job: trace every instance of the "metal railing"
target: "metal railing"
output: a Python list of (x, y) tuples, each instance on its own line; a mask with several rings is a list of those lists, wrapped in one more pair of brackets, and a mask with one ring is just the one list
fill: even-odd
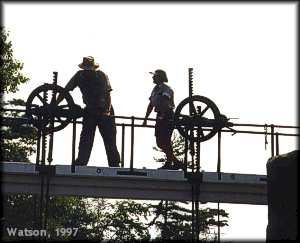
[[(226, 128), (222, 128), (217, 134), (218, 138), (218, 147), (220, 147), (222, 133), (232, 133), (233, 136), (238, 133), (251, 134), (257, 134), (264, 135), (266, 140), (269, 135), (271, 139), (270, 147), (271, 145), (271, 157), (273, 157), (280, 154), (280, 136), (284, 136), (299, 137), (300, 135), (298, 131), (299, 130), (299, 126), (280, 125), (272, 124), (260, 124), (238, 123), (233, 123), (234, 130)], [(143, 125), (136, 122), (143, 121), (145, 117), (125, 116), (116, 115), (111, 117), (116, 118), (116, 126), (121, 128), (121, 167), (124, 167), (125, 161), (125, 142), (126, 128), (129, 127), (130, 129), (130, 171), (134, 171), (134, 152), (135, 132), (135, 128), (142, 127), (150, 128), (154, 128), (154, 125)], [(77, 125), (82, 124), (82, 120), (74, 119), (72, 122), (73, 127), (72, 132), (72, 161), (75, 161), (76, 144), (77, 132)], [(3, 117), (2, 120), (2, 125), (6, 125), (12, 122), (15, 122), (20, 124), (29, 122), (25, 118)], [(236, 127), (242, 127), (263, 128), (265, 131), (243, 130), (237, 130)], [(12, 109), (2, 108), (1, 110), (5, 112), (25, 112), (25, 109)], [(276, 131), (276, 129), (293, 129), (297, 130), (297, 133), (280, 132)], [(220, 165), (221, 161), (219, 148), (218, 151), (218, 160), (217, 171), (220, 172)], [(147, 118), (147, 121), (155, 122), (157, 120), (152, 118)], [(37, 158), (40, 154), (39, 148), (37, 151)], [(203, 128), (203, 131), (209, 131), (212, 129), (207, 129)], [(117, 122), (118, 119), (123, 120), (123, 122)], [(41, 156), (45, 157), (44, 152)], [(55, 122), (59, 122), (59, 120), (55, 120)], [(41, 141), (37, 141), (38, 145)], [(129, 122), (124, 122), (125, 119)]]

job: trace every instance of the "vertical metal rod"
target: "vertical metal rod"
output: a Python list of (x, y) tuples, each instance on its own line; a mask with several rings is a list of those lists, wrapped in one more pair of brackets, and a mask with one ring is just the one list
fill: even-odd
[(134, 148), (134, 116), (132, 116), (131, 119), (131, 149), (130, 164), (130, 171), (133, 171), (133, 164)]
[(164, 219), (164, 228), (163, 232), (164, 231), (163, 235), (163, 239), (166, 239), (167, 226), (168, 212), (168, 200), (166, 200), (165, 203)]
[(49, 164), (50, 165), (53, 160), (53, 156), (52, 158), (53, 152), (53, 144), (54, 136), (53, 132), (48, 136), (50, 136), (49, 139), (49, 147), (48, 156), (47, 160)]
[(217, 242), (220, 242), (220, 218), (219, 209), (220, 211), (219, 204), (220, 204), (218, 201), (217, 205), (218, 209), (217, 207), (218, 211), (218, 235)]
[(40, 221), (39, 223), (40, 229), (43, 229), (43, 209), (44, 193), (44, 176), (42, 173), (41, 178), (41, 184), (40, 199), (40, 211), (39, 209), (40, 215), (39, 215), (40, 217)]
[[(49, 142), (48, 157), (47, 159), (49, 166), (53, 160), (53, 148), (54, 136), (54, 132), (52, 132), (54, 131), (50, 132), (49, 137)], [(50, 128), (53, 129), (54, 127), (54, 119), (51, 119), (50, 124)]]
[(186, 177), (187, 172), (187, 168), (188, 154), (188, 140), (189, 139), (185, 138), (185, 148), (184, 152), (185, 150), (184, 157), (184, 171)]
[(221, 178), (221, 131), (219, 131), (218, 134), (218, 155), (217, 162), (217, 166), (218, 180), (222, 179)]
[(196, 154), (197, 152), (196, 157), (197, 158), (196, 165), (196, 172), (199, 173), (200, 171), (200, 141), (197, 141), (197, 147)]
[[(195, 154), (194, 141), (195, 140), (191, 139), (190, 144), (190, 151), (192, 165), (191, 163), (192, 174), (193, 173), (195, 172), (195, 156), (194, 158)], [(194, 131), (190, 130), (191, 133), (189, 134), (193, 134), (193, 132)]]
[[(196, 187), (195, 189), (194, 180), (192, 183), (192, 217), (192, 242), (196, 241), (195, 240), (195, 199), (195, 193)], [(192, 165), (191, 163), (192, 169), (191, 167), (193, 176), (194, 175), (195, 169), (195, 158), (194, 141), (193, 138), (190, 142), (190, 149), (191, 159)], [(190, 134), (193, 135), (193, 131), (192, 129), (188, 129), (190, 130)]]
[[(199, 204), (200, 184), (200, 180), (199, 182), (197, 178), (197, 183), (195, 187), (195, 193), (196, 199), (195, 199), (196, 217), (196, 241), (199, 242), (200, 227), (200, 223)], [(196, 174), (199, 175), (200, 175), (200, 152), (201, 148), (200, 146), (201, 144), (199, 139), (200, 133), (200, 129), (198, 125), (197, 129), (197, 133), (196, 150)], [(201, 112), (201, 107), (198, 107), (198, 112)]]
[(45, 207), (44, 222), (44, 228), (42, 229), (47, 229), (48, 215), (48, 213), (49, 199), (50, 201), (49, 197), (50, 181), (50, 176), (51, 175), (47, 174), (46, 179), (46, 186), (45, 201)]
[(37, 148), (36, 161), (36, 165), (39, 165), (40, 161), (40, 155), (41, 145), (40, 147), (41, 141), (41, 131), (42, 130), (38, 129), (37, 134)]
[[(197, 138), (196, 145), (196, 172), (199, 173), (200, 171), (200, 143), (201, 145), (200, 140), (200, 129), (203, 129), (199, 127), (201, 126), (197, 126), (196, 134)], [(197, 106), (197, 108), (196, 112), (199, 114), (201, 114), (201, 106)]]
[(75, 173), (75, 154), (76, 146), (75, 148), (76, 144), (76, 117), (73, 121), (73, 125), (72, 138), (72, 159), (71, 172), (74, 173)]
[(194, 190), (194, 185), (192, 185), (192, 242), (194, 242), (195, 236), (195, 204), (194, 193), (195, 195)]
[(275, 141), (276, 139), (276, 154), (278, 157), (279, 153), (279, 136), (277, 131), (275, 134), (275, 139), (276, 137)]
[(41, 177), (41, 181), (40, 196), (40, 215), (40, 226), (41, 230), (43, 227), (43, 223), (44, 207), (44, 183), (45, 177), (44, 179), (44, 174), (46, 151), (46, 134), (42, 131), (41, 135), (42, 141), (41, 148), (42, 152), (41, 165), (41, 171), (39, 172)]
[(195, 188), (196, 200), (195, 199), (196, 215), (196, 239), (198, 243), (199, 241), (200, 227), (199, 223), (200, 218), (199, 209), (199, 199), (200, 185), (198, 181), (197, 184)]
[(33, 227), (36, 228), (37, 228), (37, 195), (35, 194), (33, 194), (33, 211), (34, 209), (33, 216)]
[[(40, 163), (40, 158), (41, 142), (41, 129), (38, 128), (37, 133), (37, 146), (36, 161), (36, 165), (35, 170), (37, 170), (37, 167)], [(34, 212), (33, 216), (34, 218), (34, 227), (38, 227), (37, 210), (38, 210), (37, 199), (37, 195), (33, 195), (34, 205), (33, 204)], [(41, 117), (37, 118), (40, 119), (40, 118)]]
[(274, 157), (274, 126), (275, 125), (271, 124), (271, 157)]
[[(218, 180), (221, 180), (221, 131), (222, 130), (218, 131), (218, 155), (217, 168)], [(218, 236), (217, 241), (220, 242), (220, 222), (219, 205), (220, 204), (218, 201), (217, 205), (218, 209), (217, 207), (218, 213)]]
[(123, 169), (124, 165), (124, 156), (125, 140), (125, 125), (123, 122), (122, 127), (122, 136), (121, 151), (121, 166)]
[(46, 140), (46, 136), (42, 131), (42, 152), (41, 165), (45, 165), (46, 155), (46, 146), (45, 146), (47, 142)]
[(188, 68), (189, 80), (189, 97), (191, 98), (193, 95), (193, 68)]

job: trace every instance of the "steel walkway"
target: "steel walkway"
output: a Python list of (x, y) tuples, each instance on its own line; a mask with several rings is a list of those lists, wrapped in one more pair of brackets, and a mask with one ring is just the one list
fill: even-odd
[[(80, 166), (75, 166), (75, 173), (71, 173), (71, 165), (55, 165), (48, 167), (50, 174), (50, 180), (49, 195), (75, 196), (96, 197), (123, 199), (158, 200), (185, 201), (192, 201), (191, 185), (190, 181), (185, 177), (183, 171), (160, 170), (150, 169), (134, 169), (133, 171), (128, 168), (112, 168), (102, 167)], [(202, 181), (200, 187), (199, 201), (202, 203), (211, 202), (247, 204), (267, 205), (267, 189), (266, 175), (241, 174), (231, 173), (222, 173), (219, 181), (217, 172), (201, 172), (202, 176)], [(36, 164), (13, 162), (1, 162), (0, 169), (2, 174), (1, 181), (2, 193), (16, 193), (39, 194), (41, 190), (41, 176), (42, 172), (36, 171)]]

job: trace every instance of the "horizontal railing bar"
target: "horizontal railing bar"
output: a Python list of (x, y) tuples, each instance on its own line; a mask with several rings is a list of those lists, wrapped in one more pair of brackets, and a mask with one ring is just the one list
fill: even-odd
[(0, 111), (5, 111), (3, 112), (9, 111), (24, 112), (26, 112), (26, 109), (19, 109), (5, 108), (0, 108)]
[[(116, 116), (111, 116), (111, 117), (123, 119), (130, 119), (131, 121), (132, 118), (136, 120), (145, 120), (145, 118), (139, 117), (129, 116), (131, 117), (123, 116), (118, 116), (114, 115)], [(146, 118), (146, 120), (152, 121), (156, 121), (156, 119), (152, 118)]]
[[(255, 134), (269, 135), (273, 135), (272, 134), (271, 132), (260, 132), (252, 131), (242, 130), (244, 131), (240, 130), (235, 130), (234, 132), (230, 130), (223, 130), (222, 128), (221, 132), (239, 133)], [(290, 133), (277, 133), (276, 131), (276, 134), (280, 135), (285, 136), (300, 136), (300, 134)], [(207, 129), (202, 129), (205, 130), (209, 130)], [(274, 132), (273, 134), (275, 135), (275, 134)]]
[[(258, 131), (240, 130), (234, 130), (225, 129), (227, 130), (221, 129), (221, 132), (227, 132), (236, 134), (237, 133), (256, 134), (268, 135), (272, 135), (272, 133), (270, 132)], [(300, 134), (296, 133), (279, 133), (277, 132), (275, 133), (281, 136), (300, 136)], [(133, 124), (134, 127), (146, 127), (153, 128), (156, 126), (152, 125), (145, 125)], [(127, 123), (116, 123), (116, 126), (120, 126), (131, 127), (132, 125), (131, 123), (125, 124)], [(207, 128), (203, 128), (203, 131), (211, 131), (212, 129)], [(82, 121), (76, 121), (76, 124), (82, 124)], [(20, 119), (24, 120), (24, 118), (12, 118), (14, 117), (8, 119)], [(59, 122), (59, 120), (55, 120), (55, 122)], [(150, 120), (154, 120), (156, 119), (152, 119)], [(4, 125), (3, 123), (2, 121), (2, 125)], [(274, 132), (273, 134), (275, 134)]]
[[(241, 123), (232, 123), (233, 126), (241, 126), (258, 127), (271, 127), (273, 126), (275, 128), (284, 128), (299, 129), (300, 127), (300, 126), (281, 125), (269, 124), (259, 124)], [(112, 117), (122, 119), (130, 119), (130, 121), (133, 117), (136, 120), (145, 120), (145, 118), (141, 117), (128, 116), (124, 116), (114, 115), (115, 116), (110, 116)], [(26, 112), (26, 109), (18, 109), (4, 108), (0, 108), (2, 112), (3, 111), (11, 111), (22, 112)], [(147, 121), (156, 121), (156, 119), (152, 118), (146, 118)], [(265, 134), (264, 131), (263, 134)]]
[[(261, 127), (271, 127), (272, 125), (271, 123), (271, 125), (267, 124), (261, 125), (263, 124), (250, 124), (244, 123), (246, 124), (238, 123), (233, 123), (233, 126), (246, 126)], [(300, 128), (299, 126), (295, 126), (281, 125), (273, 125), (274, 128), (276, 127), (277, 128), (295, 128), (299, 129)]]

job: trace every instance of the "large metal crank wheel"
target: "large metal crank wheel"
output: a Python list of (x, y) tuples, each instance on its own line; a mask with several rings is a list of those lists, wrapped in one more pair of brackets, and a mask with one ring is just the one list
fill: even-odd
[[(55, 84), (45, 84), (36, 88), (29, 96), (26, 103), (26, 113), (28, 117), (35, 127), (42, 130), (45, 133), (55, 132), (65, 128), (72, 119), (72, 117), (70, 114), (70, 110), (74, 108), (75, 105), (73, 99), (69, 93), (63, 88)], [(63, 100), (57, 106), (56, 100), (59, 95), (63, 96)]]
[(220, 129), (224, 124), (222, 120), (222, 116), (217, 106), (209, 99), (203, 96), (196, 95), (185, 99), (178, 105), (175, 111), (174, 117), (175, 127), (181, 135), (191, 141), (195, 141), (202, 142), (207, 140), (213, 137)]

